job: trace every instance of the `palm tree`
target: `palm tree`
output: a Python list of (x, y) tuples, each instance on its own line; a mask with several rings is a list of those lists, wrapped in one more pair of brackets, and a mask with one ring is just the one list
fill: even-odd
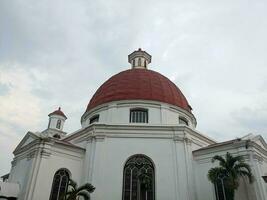
[(68, 200), (76, 200), (80, 198), (78, 197), (83, 197), (83, 200), (90, 200), (90, 193), (92, 193), (95, 189), (95, 187), (89, 183), (87, 183), (79, 187), (78, 187), (76, 182), (71, 179), (70, 178), (68, 186), (68, 190), (64, 198), (61, 199)]
[(221, 187), (222, 185), (225, 194), (224, 198), (226, 197), (227, 200), (234, 200), (234, 194), (236, 189), (237, 191), (239, 184), (239, 179), (242, 177), (248, 178), (249, 182), (252, 183), (253, 181), (253, 176), (249, 164), (245, 163), (244, 157), (242, 156), (232, 156), (228, 151), (224, 159), (224, 157), (217, 155), (216, 155), (212, 158), (212, 162), (219, 161), (219, 166), (217, 167), (211, 168), (208, 173), (208, 179), (217, 187), (221, 180), (222, 182)]

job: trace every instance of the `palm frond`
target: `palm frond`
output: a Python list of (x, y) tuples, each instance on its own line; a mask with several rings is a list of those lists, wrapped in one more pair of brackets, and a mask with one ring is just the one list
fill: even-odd
[(78, 192), (77, 196), (82, 196), (83, 198), (83, 200), (90, 200), (90, 194), (88, 192), (82, 191), (80, 192)]
[(69, 180), (69, 185), (72, 189), (76, 190), (77, 188), (77, 184), (74, 180), (70, 179)]
[(212, 160), (213, 164), (216, 160), (219, 161), (219, 162), (221, 166), (225, 166), (226, 162), (226, 161), (222, 156), (216, 155), (212, 158)]
[(240, 169), (246, 170), (251, 173), (251, 166), (250, 168), (249, 164), (242, 162), (237, 164), (234, 166), (235, 171), (236, 170), (242, 170)]
[(235, 156), (233, 157), (232, 155), (229, 161), (227, 162), (229, 162), (229, 166), (232, 167), (237, 163), (244, 163), (244, 157), (239, 155), (240, 156)]
[(248, 178), (250, 183), (252, 183), (254, 181), (254, 177), (253, 177), (252, 173), (244, 170), (239, 170), (239, 172), (238, 172), (240, 176), (245, 177), (247, 177)]
[(254, 178), (250, 167), (245, 161), (244, 157), (239, 155), (235, 156), (231, 155), (231, 153), (227, 152), (224, 159), (222, 156), (217, 155), (212, 158), (212, 162), (219, 161), (219, 166), (217, 167), (211, 168), (208, 172), (207, 176), (210, 181), (215, 184), (221, 179), (223, 179), (224, 184), (226, 188), (234, 194), (234, 190), (238, 189), (239, 183), (239, 179), (240, 177), (244, 177), (248, 178), (250, 183), (252, 183)]
[(86, 192), (92, 193), (95, 189), (95, 187), (89, 183), (87, 183), (83, 185), (77, 189), (77, 192), (79, 192), (83, 190), (88, 191)]
[(95, 189), (96, 188), (92, 185), (88, 183), (85, 184), (79, 187), (77, 187), (77, 183), (71, 179), (70, 178), (68, 186), (68, 190), (65, 196), (66, 200), (76, 200), (78, 197), (79, 196), (83, 197), (84, 200), (90, 200), (90, 193), (92, 193)]
[(224, 168), (220, 167), (213, 167), (215, 168), (211, 168), (208, 172), (208, 178), (212, 183), (216, 183), (219, 179), (220, 176), (227, 176), (226, 170)]

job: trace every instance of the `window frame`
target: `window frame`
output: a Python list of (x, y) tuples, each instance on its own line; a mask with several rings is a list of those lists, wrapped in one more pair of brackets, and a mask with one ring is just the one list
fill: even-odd
[[(51, 188), (49, 200), (57, 200), (61, 199), (59, 197), (64, 193), (62, 192), (66, 193), (68, 190), (69, 181), (71, 176), (71, 174), (68, 169), (64, 168), (61, 168), (56, 171), (53, 177), (52, 186)], [(66, 180), (65, 186), (61, 184), (63, 179), (66, 174), (67, 179)], [(55, 199), (54, 195), (54, 190), (58, 190), (56, 192), (57, 194)], [(57, 183), (56, 179), (58, 178), (59, 175), (59, 181), (58, 185), (56, 185)], [(63, 186), (64, 191), (60, 191), (62, 188)], [(60, 173), (64, 173), (63, 175)]]
[(99, 122), (100, 115), (98, 114), (94, 115), (89, 119), (89, 124), (91, 124)]
[[(123, 168), (123, 177), (122, 184), (123, 182), (122, 191), (122, 200), (134, 199), (132, 198), (131, 198), (133, 194), (133, 188), (134, 186), (136, 191), (134, 193), (138, 196), (136, 196), (135, 200), (140, 200), (141, 196), (145, 193), (146, 198), (144, 199), (151, 200), (155, 200), (156, 198), (156, 192), (155, 190), (156, 186), (156, 181), (155, 175), (156, 175), (154, 162), (147, 156), (143, 154), (136, 154), (134, 155), (133, 155), (129, 158), (126, 161)], [(142, 183), (140, 183), (140, 179), (138, 177), (142, 172), (140, 171), (144, 171), (145, 169), (147, 174), (149, 169), (151, 174), (152, 185), (150, 189), (142, 189)], [(127, 171), (128, 170), (130, 170), (130, 177), (126, 177)], [(152, 193), (152, 196), (149, 196), (148, 192), (152, 192), (150, 194)], [(126, 188), (128, 184), (130, 184), (130, 188)], [(128, 195), (125, 193), (129, 192), (129, 197), (125, 196)], [(134, 175), (134, 170), (137, 170)], [(138, 176), (136, 177), (133, 176)]]
[[(148, 123), (149, 121), (149, 110), (145, 108), (131, 108), (130, 111), (129, 119), (129, 123)], [(144, 115), (141, 114), (145, 113), (144, 114)]]
[[(181, 117), (181, 115), (178, 120), (179, 120), (179, 125), (184, 125), (189, 126), (189, 122), (185, 117)], [(182, 122), (184, 123), (181, 123)]]

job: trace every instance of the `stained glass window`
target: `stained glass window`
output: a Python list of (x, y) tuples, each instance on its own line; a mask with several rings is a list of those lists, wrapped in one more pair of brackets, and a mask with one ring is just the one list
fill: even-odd
[(153, 164), (149, 158), (143, 155), (134, 155), (127, 161), (124, 167), (123, 182), (123, 195), (122, 199), (125, 200), (154, 200), (155, 198), (155, 181), (154, 168)]
[(69, 174), (67, 170), (65, 169), (60, 169), (55, 173), (53, 181), (52, 186), (50, 197), (50, 200), (61, 200), (65, 198), (62, 198), (67, 190), (69, 179)]

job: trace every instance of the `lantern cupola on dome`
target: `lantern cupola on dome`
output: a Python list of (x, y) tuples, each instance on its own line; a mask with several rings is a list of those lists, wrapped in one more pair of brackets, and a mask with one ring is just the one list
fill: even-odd
[(150, 62), (151, 64), (151, 55), (149, 54), (145, 51), (144, 51), (140, 48), (136, 51), (135, 51), (129, 55), (128, 56), (128, 61), (132, 66), (132, 68), (136, 68), (147, 69), (147, 66)]

